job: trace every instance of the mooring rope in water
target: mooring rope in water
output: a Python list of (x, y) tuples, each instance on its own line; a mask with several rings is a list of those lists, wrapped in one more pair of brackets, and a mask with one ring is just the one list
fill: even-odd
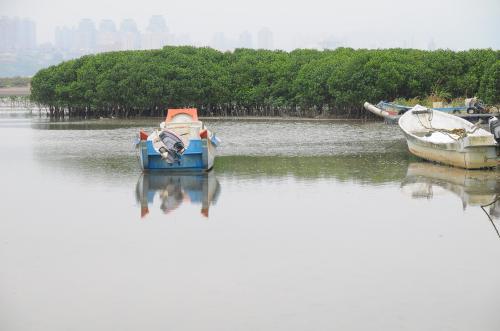
[(489, 220), (494, 228), (496, 232), (498, 237), (500, 238), (500, 233), (495, 224), (493, 220), (489, 214), (486, 210), (485, 208), (491, 205), (496, 203), (496, 202), (500, 200), (500, 196), (497, 196), (491, 203), (484, 205), (482, 205), (480, 206), (483, 211), (487, 216)]

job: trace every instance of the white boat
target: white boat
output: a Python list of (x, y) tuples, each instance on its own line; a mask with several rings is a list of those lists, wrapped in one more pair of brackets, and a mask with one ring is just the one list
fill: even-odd
[(469, 169), (491, 168), (498, 165), (498, 147), (493, 134), (461, 118), (417, 105), (401, 116), (398, 123), (406, 137), (409, 151), (413, 154), (424, 159), (462, 168)]

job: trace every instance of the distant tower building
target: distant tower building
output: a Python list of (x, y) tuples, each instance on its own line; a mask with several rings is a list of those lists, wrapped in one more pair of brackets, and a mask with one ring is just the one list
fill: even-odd
[(116, 28), (115, 24), (112, 20), (108, 19), (104, 19), (103, 21), (102, 19), (99, 25), (99, 32), (107, 32), (114, 33), (116, 32)]
[(436, 49), (436, 46), (433, 38), (431, 38), (428, 44), (428, 50), (432, 51)]
[(240, 33), (238, 40), (238, 47), (243, 48), (253, 48), (253, 42), (251, 34), (247, 31), (242, 31), (244, 32)]
[(75, 30), (65, 26), (63, 27), (57, 27), (55, 31), (55, 48), (58, 50), (66, 52), (72, 51), (75, 47)]
[(142, 43), (143, 49), (156, 49), (161, 48), (167, 44), (171, 40), (165, 20), (162, 15), (155, 15), (150, 18), (149, 24), (147, 28), (147, 32), (143, 35), (143, 39)]
[(263, 28), (258, 32), (257, 39), (257, 47), (260, 49), (273, 49), (273, 35), (271, 30), (267, 28)]
[(140, 48), (140, 34), (135, 21), (132, 19), (126, 19), (121, 22), (120, 27), (121, 49), (124, 50), (134, 50)]
[(147, 28), (148, 32), (157, 33), (168, 33), (168, 29), (164, 18), (160, 15), (154, 15), (149, 19), (149, 24)]
[(97, 39), (96, 41), (98, 50), (103, 52), (110, 51), (115, 51), (120, 49), (120, 40), (116, 28), (115, 24), (112, 20), (107, 19), (101, 20), (97, 34)]
[(17, 21), (17, 45), (16, 49), (21, 50), (27, 50), (36, 48), (36, 26), (34, 22), (28, 19), (24, 19)]
[(36, 48), (36, 26), (34, 22), (28, 19), (1, 17), (0, 20), (0, 50), (3, 51), (28, 50)]
[(89, 19), (82, 19), (79, 23), (78, 28), (76, 32), (76, 48), (78, 52), (85, 53), (94, 53), (96, 46), (96, 31), (95, 26), (93, 21)]
[(16, 29), (15, 25), (14, 20), (4, 16), (0, 18), (0, 51), (10, 51), (14, 50), (15, 45), (16, 33)]
[(224, 33), (220, 32), (218, 32), (214, 34), (214, 35), (211, 42), (211, 46), (215, 49), (222, 51), (224, 51), (228, 49), (229, 48), (229, 44), (228, 41), (225, 36)]

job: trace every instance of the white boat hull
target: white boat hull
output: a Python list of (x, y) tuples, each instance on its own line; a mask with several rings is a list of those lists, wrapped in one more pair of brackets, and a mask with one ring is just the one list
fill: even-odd
[(496, 146), (488, 146), (468, 147), (462, 150), (450, 149), (446, 149), (446, 147), (435, 144), (426, 144), (406, 134), (408, 147), (409, 151), (413, 154), (423, 159), (457, 167), (467, 169), (478, 169), (495, 167), (497, 164), (497, 151)]
[[(444, 164), (467, 169), (476, 169), (497, 167), (498, 163), (498, 146), (495, 141), (492, 134), (483, 129), (477, 128), (471, 123), (459, 118), (433, 110), (426, 109), (420, 106), (416, 106), (415, 108), (409, 111), (402, 116), (399, 121), (399, 125), (405, 135), (407, 142), (409, 151), (413, 154), (424, 159)], [(466, 132), (465, 137), (451, 132), (458, 129)]]

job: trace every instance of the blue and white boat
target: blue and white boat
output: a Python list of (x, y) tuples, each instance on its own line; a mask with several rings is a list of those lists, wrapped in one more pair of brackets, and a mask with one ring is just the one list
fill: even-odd
[(204, 124), (198, 120), (197, 109), (192, 108), (188, 109), (169, 109), (165, 121), (160, 124), (160, 128), (156, 129), (149, 134), (141, 130), (139, 137), (138, 148), (140, 164), (143, 170), (202, 171), (208, 171), (213, 167), (216, 150), (220, 142), (216, 135), (205, 128)]

